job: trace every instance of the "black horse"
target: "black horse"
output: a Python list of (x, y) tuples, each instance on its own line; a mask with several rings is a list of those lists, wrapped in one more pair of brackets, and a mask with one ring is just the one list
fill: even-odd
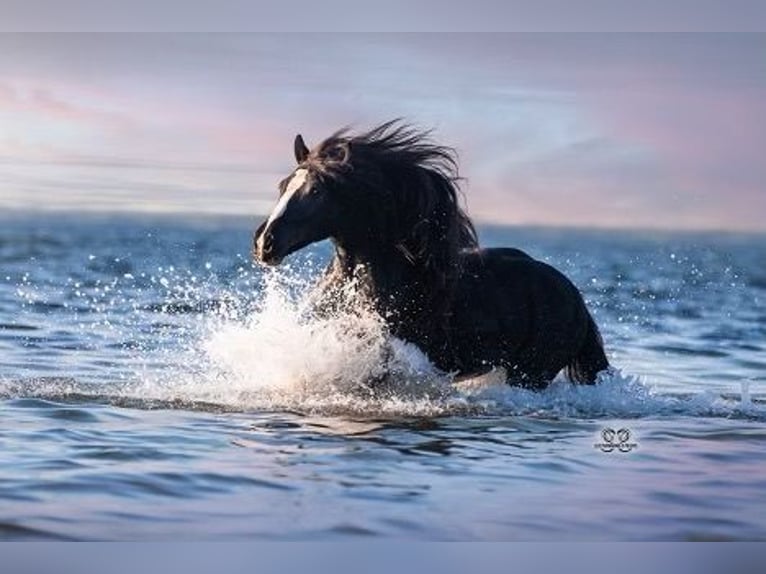
[(598, 329), (577, 289), (561, 272), (515, 248), (480, 249), (473, 225), (458, 203), (457, 166), (454, 150), (431, 143), (428, 132), (421, 132), (394, 120), (357, 136), (341, 129), (310, 151), (299, 134), (293, 146), (298, 167), (279, 184), (280, 197), (275, 209), (254, 235), (254, 257), (264, 264), (275, 265), (292, 252), (329, 237), (335, 245), (335, 255), (314, 294), (319, 309), (349, 306), (347, 285), (384, 319), (392, 335), (416, 344), (442, 370), (464, 374), (482, 373), (493, 367), (505, 367), (510, 383), (536, 389), (543, 388), (564, 368), (571, 381), (593, 383), (598, 373), (609, 366)]

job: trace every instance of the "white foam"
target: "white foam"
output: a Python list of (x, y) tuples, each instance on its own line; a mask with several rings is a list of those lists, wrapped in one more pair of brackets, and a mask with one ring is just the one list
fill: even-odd
[(442, 406), (432, 402), (433, 397), (445, 395), (450, 389), (451, 378), (437, 370), (416, 346), (389, 336), (381, 318), (372, 312), (359, 309), (325, 318), (312, 317), (307, 311), (301, 294), (306, 288), (295, 290), (295, 277), (273, 271), (267, 277), (263, 296), (256, 311), (245, 317), (220, 317), (212, 321), (207, 333), (192, 354), (202, 353), (203, 368), (190, 375), (157, 381), (153, 393), (156, 398), (208, 401), (242, 409), (287, 409), (316, 412), (395, 412), (430, 413)]

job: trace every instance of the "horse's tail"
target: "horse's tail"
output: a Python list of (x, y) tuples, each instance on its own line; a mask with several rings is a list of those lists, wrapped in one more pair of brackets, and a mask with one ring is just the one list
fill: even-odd
[(592, 384), (596, 382), (597, 373), (609, 367), (609, 363), (606, 357), (603, 346), (603, 341), (597, 326), (590, 313), (586, 310), (587, 322), (587, 331), (583, 342), (577, 354), (573, 360), (566, 368), (566, 373), (570, 381), (587, 384)]

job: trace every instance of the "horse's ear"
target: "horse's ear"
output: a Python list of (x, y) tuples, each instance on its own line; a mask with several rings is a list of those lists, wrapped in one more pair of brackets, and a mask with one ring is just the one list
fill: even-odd
[(300, 134), (295, 136), (294, 147), (294, 152), (296, 161), (300, 164), (307, 158), (309, 154), (309, 150), (305, 144), (304, 140)]

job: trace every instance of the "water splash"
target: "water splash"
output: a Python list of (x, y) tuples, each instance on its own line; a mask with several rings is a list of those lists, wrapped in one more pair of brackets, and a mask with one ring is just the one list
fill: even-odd
[(452, 391), (450, 375), (440, 372), (416, 346), (390, 336), (382, 319), (376, 314), (361, 307), (324, 317), (316, 317), (306, 308), (306, 280), (288, 271), (267, 275), (261, 299), (250, 314), (233, 316), (220, 315), (211, 319), (206, 332), (189, 352), (201, 355), (193, 372), (184, 377), (160, 380), (149, 383), (168, 397), (181, 395), (199, 400), (248, 409), (282, 409), (302, 411), (408, 414), (441, 414), (445, 406), (442, 402)]

